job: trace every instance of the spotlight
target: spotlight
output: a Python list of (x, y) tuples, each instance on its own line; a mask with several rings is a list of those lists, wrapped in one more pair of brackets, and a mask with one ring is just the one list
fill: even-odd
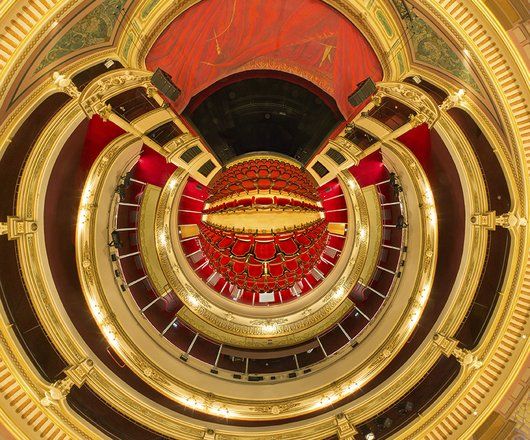
[(416, 75), (412, 77), (412, 80), (417, 84), (421, 83), (422, 80), (420, 76), (418, 75)]
[(127, 172), (123, 177), (123, 185), (126, 189), (130, 186), (131, 180), (131, 172)]
[(123, 245), (120, 239), (120, 235), (118, 231), (112, 231), (111, 236), (111, 242), (108, 243), (108, 246), (113, 246), (117, 249), (120, 249)]
[(107, 59), (104, 64), (104, 65), (107, 69), (111, 68), (114, 64), (114, 61), (110, 59)]

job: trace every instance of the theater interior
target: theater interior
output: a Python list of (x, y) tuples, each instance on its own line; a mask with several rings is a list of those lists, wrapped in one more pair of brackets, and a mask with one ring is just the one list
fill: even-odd
[(0, 5), (0, 439), (236, 440), (530, 439), (530, 230), (530, 5), (527, 0), (1, 0)]

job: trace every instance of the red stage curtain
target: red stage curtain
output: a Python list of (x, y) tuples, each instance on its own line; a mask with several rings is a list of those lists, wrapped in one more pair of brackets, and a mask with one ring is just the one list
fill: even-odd
[(348, 103), (347, 98), (359, 82), (369, 76), (378, 82), (382, 77), (382, 69), (374, 51), (359, 30), (340, 13), (320, 0), (205, 0), (187, 10), (172, 23), (168, 27), (151, 48), (145, 61), (150, 71), (160, 67), (171, 75), (182, 93), (173, 106), (179, 113), (185, 108), (190, 98), (221, 79), (236, 73), (253, 70), (276, 70), (299, 76), (311, 82), (335, 98), (338, 106), (347, 120), (356, 110)]

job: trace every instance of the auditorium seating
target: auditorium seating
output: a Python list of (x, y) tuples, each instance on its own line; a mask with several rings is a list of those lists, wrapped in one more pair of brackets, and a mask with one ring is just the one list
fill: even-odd
[(207, 202), (212, 203), (235, 194), (246, 193), (256, 190), (265, 191), (269, 190), (284, 191), (292, 193), (310, 200), (317, 201), (318, 196), (315, 183), (308, 174), (304, 172), (297, 166), (280, 160), (272, 159), (252, 159), (245, 162), (241, 162), (230, 166), (222, 173), (215, 178), (210, 185), (210, 197)]

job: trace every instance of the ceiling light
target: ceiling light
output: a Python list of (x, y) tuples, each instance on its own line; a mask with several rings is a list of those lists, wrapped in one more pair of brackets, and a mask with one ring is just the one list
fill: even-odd
[(375, 440), (375, 434), (371, 432), (370, 431), (367, 435), (366, 433), (365, 439), (368, 440)]

